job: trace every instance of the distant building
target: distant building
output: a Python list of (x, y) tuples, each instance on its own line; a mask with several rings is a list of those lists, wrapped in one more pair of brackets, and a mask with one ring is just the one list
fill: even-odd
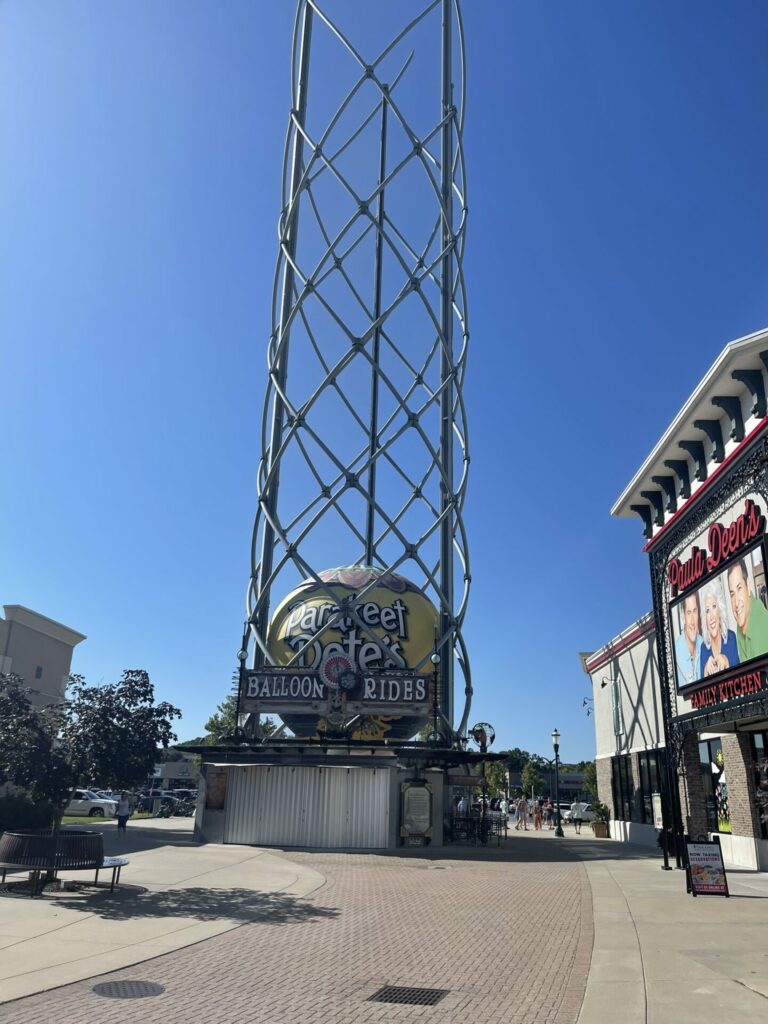
[(0, 672), (7, 674), (13, 673), (23, 678), (33, 705), (40, 706), (62, 702), (70, 671), (73, 650), (86, 636), (41, 614), (20, 605), (4, 605), (5, 618), (0, 617)]
[[(589, 797), (584, 790), (584, 773), (565, 770), (561, 767), (559, 775), (559, 794), (561, 803), (566, 802), (570, 803), (578, 799), (588, 801)], [(551, 796), (554, 800), (555, 794), (554, 765), (549, 765), (539, 771), (539, 776), (543, 783), (543, 789), (535, 796)], [(510, 779), (510, 788), (512, 792), (522, 791), (522, 773), (518, 771), (512, 771)], [(530, 797), (530, 793), (525, 794)]]
[(197, 789), (199, 784), (200, 770), (197, 759), (194, 755), (184, 754), (181, 760), (163, 762), (155, 765), (153, 775), (149, 782), (152, 787), (160, 789)]

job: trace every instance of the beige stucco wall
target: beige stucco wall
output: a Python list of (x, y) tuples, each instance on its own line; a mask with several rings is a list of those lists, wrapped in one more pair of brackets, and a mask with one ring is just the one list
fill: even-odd
[(85, 639), (84, 635), (38, 613), (19, 605), (4, 605), (5, 617), (0, 617), (0, 672), (13, 673), (22, 677), (33, 704), (40, 706), (62, 701), (71, 665), (74, 647)]

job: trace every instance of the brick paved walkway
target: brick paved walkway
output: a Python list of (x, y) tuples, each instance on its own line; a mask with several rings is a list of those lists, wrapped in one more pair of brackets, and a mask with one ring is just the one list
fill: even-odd
[[(404, 856), (291, 852), (285, 858), (308, 864), (327, 878), (327, 883), (297, 907), (276, 904), (258, 921), (186, 949), (92, 980), (0, 1006), (0, 1024), (175, 1024), (333, 1024), (426, 1021), (489, 1024), (574, 1024), (582, 1003), (593, 940), (591, 895), (584, 867), (550, 836), (512, 836), (501, 850), (453, 847), (426, 857), (419, 850)], [(449, 989), (449, 994), (433, 1008), (368, 1002), (367, 998), (383, 984)], [(103, 998), (91, 992), (94, 984), (127, 979), (152, 982), (165, 986), (163, 995), (138, 999)]]

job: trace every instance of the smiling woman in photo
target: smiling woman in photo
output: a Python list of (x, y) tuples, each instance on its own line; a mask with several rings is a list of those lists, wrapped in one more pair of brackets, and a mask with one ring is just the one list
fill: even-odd
[(721, 579), (717, 578), (707, 583), (699, 591), (703, 643), (699, 653), (699, 678), (709, 677), (739, 663), (739, 658), (735, 633), (728, 629), (726, 605)]

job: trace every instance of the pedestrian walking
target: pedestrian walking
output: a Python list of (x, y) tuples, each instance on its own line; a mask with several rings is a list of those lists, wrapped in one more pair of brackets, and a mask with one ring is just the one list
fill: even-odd
[(538, 801), (534, 805), (533, 820), (534, 826), (534, 830), (538, 831), (542, 829), (542, 810), (541, 806)]
[(130, 803), (127, 792), (122, 792), (116, 806), (117, 828), (118, 833), (126, 834), (127, 828), (127, 821), (132, 812)]
[(554, 805), (551, 798), (549, 798), (545, 806), (545, 815), (549, 830), (554, 829), (554, 822), (555, 812)]
[(583, 817), (582, 803), (577, 800), (572, 803), (570, 811), (570, 817), (575, 827), (576, 834), (580, 834)]
[(522, 795), (517, 802), (517, 811), (518, 819), (515, 827), (517, 831), (523, 828), (523, 830), (528, 830), (528, 804), (524, 795)]

